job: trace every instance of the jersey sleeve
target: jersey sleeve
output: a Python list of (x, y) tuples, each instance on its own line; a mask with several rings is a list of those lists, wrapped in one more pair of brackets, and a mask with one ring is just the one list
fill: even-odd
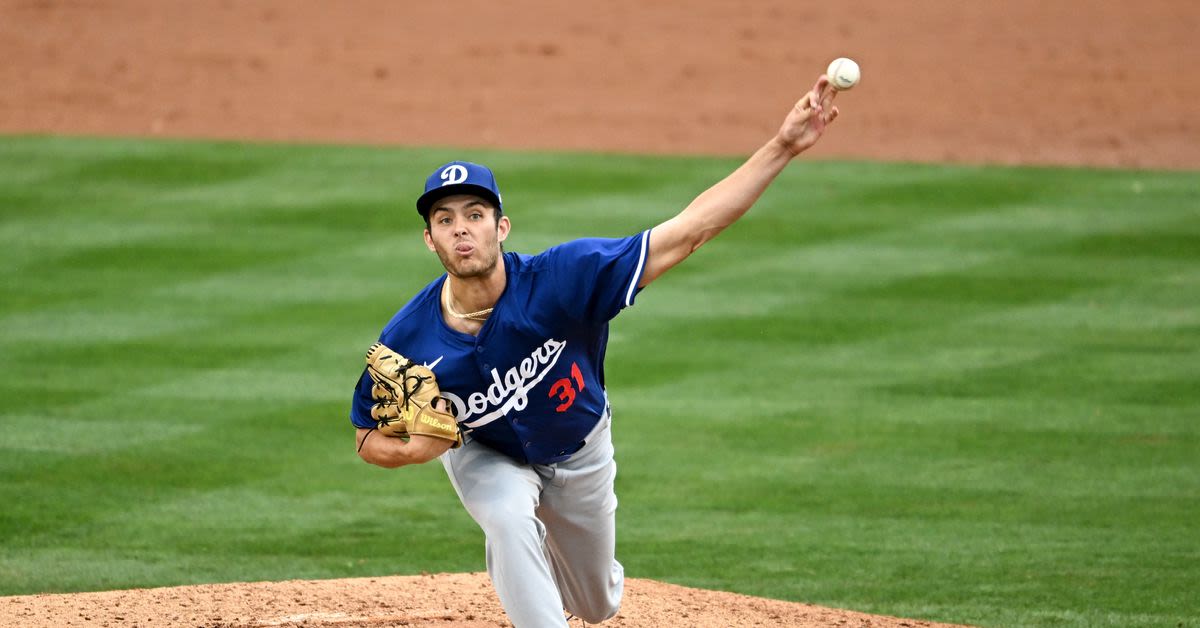
[(364, 369), (354, 390), (350, 413), (350, 419), (353, 425), (358, 428), (372, 428), (376, 426), (376, 422), (371, 417), (370, 411), (375, 402), (371, 396), (372, 381), (366, 370)]
[(622, 309), (631, 305), (640, 290), (637, 285), (643, 273), (648, 252), (649, 234), (649, 230), (636, 235), (617, 239), (590, 238), (571, 241), (548, 250), (546, 254), (553, 270), (552, 287), (560, 305), (572, 319), (593, 323), (606, 322), (616, 316)]

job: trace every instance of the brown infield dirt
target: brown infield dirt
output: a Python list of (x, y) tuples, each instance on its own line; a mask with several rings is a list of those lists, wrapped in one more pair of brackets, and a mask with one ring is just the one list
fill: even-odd
[[(1200, 3), (1162, 0), (867, 1), (816, 4), (789, 0), (542, 3), (530, 0), (413, 3), (373, 0), (327, 3), (282, 0), (163, 2), (159, 0), (0, 1), (0, 132), (447, 146), (480, 147), (675, 154), (747, 155), (771, 135), (785, 112), (835, 56), (852, 56), (863, 66), (863, 83), (837, 100), (844, 115), (807, 158), (1196, 169), (1200, 166), (1200, 80), (1195, 70)], [(0, 597), (0, 626), (508, 626), (485, 574), (443, 574), (430, 576), (204, 585), (144, 590)], [(630, 579), (622, 611), (607, 626), (930, 626), (934, 624)]]
[(863, 65), (863, 82), (838, 100), (843, 116), (810, 157), (1200, 169), (1199, 3), (1182, 0), (1006, 0), (1002, 2), (943, 0), (809, 2), (700, 0), (540, 2), (534, 0), (417, 2), (354, 0), (344, 2), (100, 0), (0, 0), (0, 132), (156, 136), (657, 153), (747, 155), (771, 135), (786, 112), (835, 56), (851, 56)]
[[(129, 627), (155, 628), (161, 626), (227, 628), (302, 627), (358, 627), (480, 628), (509, 626), (485, 572), (336, 580), (219, 584), (87, 593), (0, 597), (0, 625), (34, 628), (59, 628), (66, 626)], [(628, 579), (620, 613), (602, 625), (629, 628), (726, 628), (736, 626), (774, 626), (864, 628), (950, 628), (948, 624), (867, 614), (722, 592), (696, 589), (647, 580)], [(572, 628), (585, 625), (578, 619), (568, 622)]]

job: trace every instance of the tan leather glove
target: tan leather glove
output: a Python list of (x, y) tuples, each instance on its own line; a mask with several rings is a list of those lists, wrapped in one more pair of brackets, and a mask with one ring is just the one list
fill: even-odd
[(453, 415), (436, 407), (441, 399), (435, 376), (429, 368), (405, 358), (382, 343), (376, 343), (370, 347), (366, 355), (367, 370), (373, 382), (372, 395), (377, 402), (371, 409), (372, 418), (377, 422), (377, 430), (388, 436), (406, 437), (413, 434), (421, 434), (453, 441), (455, 449), (463, 444), (462, 434)]

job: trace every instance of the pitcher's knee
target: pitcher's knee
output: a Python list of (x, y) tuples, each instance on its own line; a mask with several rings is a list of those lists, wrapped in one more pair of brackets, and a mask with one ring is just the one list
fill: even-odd
[(588, 624), (597, 624), (607, 620), (613, 617), (619, 612), (620, 606), (620, 598), (607, 601), (603, 604), (585, 608), (567, 610)]
[(611, 618), (619, 612), (623, 593), (623, 581), (618, 581), (605, 591), (589, 596), (582, 600), (574, 600), (569, 606), (568, 611), (588, 623), (599, 623)]

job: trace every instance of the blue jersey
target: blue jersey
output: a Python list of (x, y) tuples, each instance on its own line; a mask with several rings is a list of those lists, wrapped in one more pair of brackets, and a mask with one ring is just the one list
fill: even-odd
[[(405, 357), (432, 367), (443, 396), (452, 404), (457, 420), (471, 437), (523, 463), (549, 464), (570, 458), (607, 409), (604, 368), (609, 321), (634, 301), (648, 252), (648, 231), (622, 239), (580, 239), (557, 246), (535, 256), (504, 252), (507, 285), (476, 337), (450, 328), (443, 319), (440, 300), (445, 274), (427, 286), (394, 316), (378, 340)], [(371, 380), (364, 370), (356, 388), (351, 411), (351, 422), (359, 428), (371, 428)]]

